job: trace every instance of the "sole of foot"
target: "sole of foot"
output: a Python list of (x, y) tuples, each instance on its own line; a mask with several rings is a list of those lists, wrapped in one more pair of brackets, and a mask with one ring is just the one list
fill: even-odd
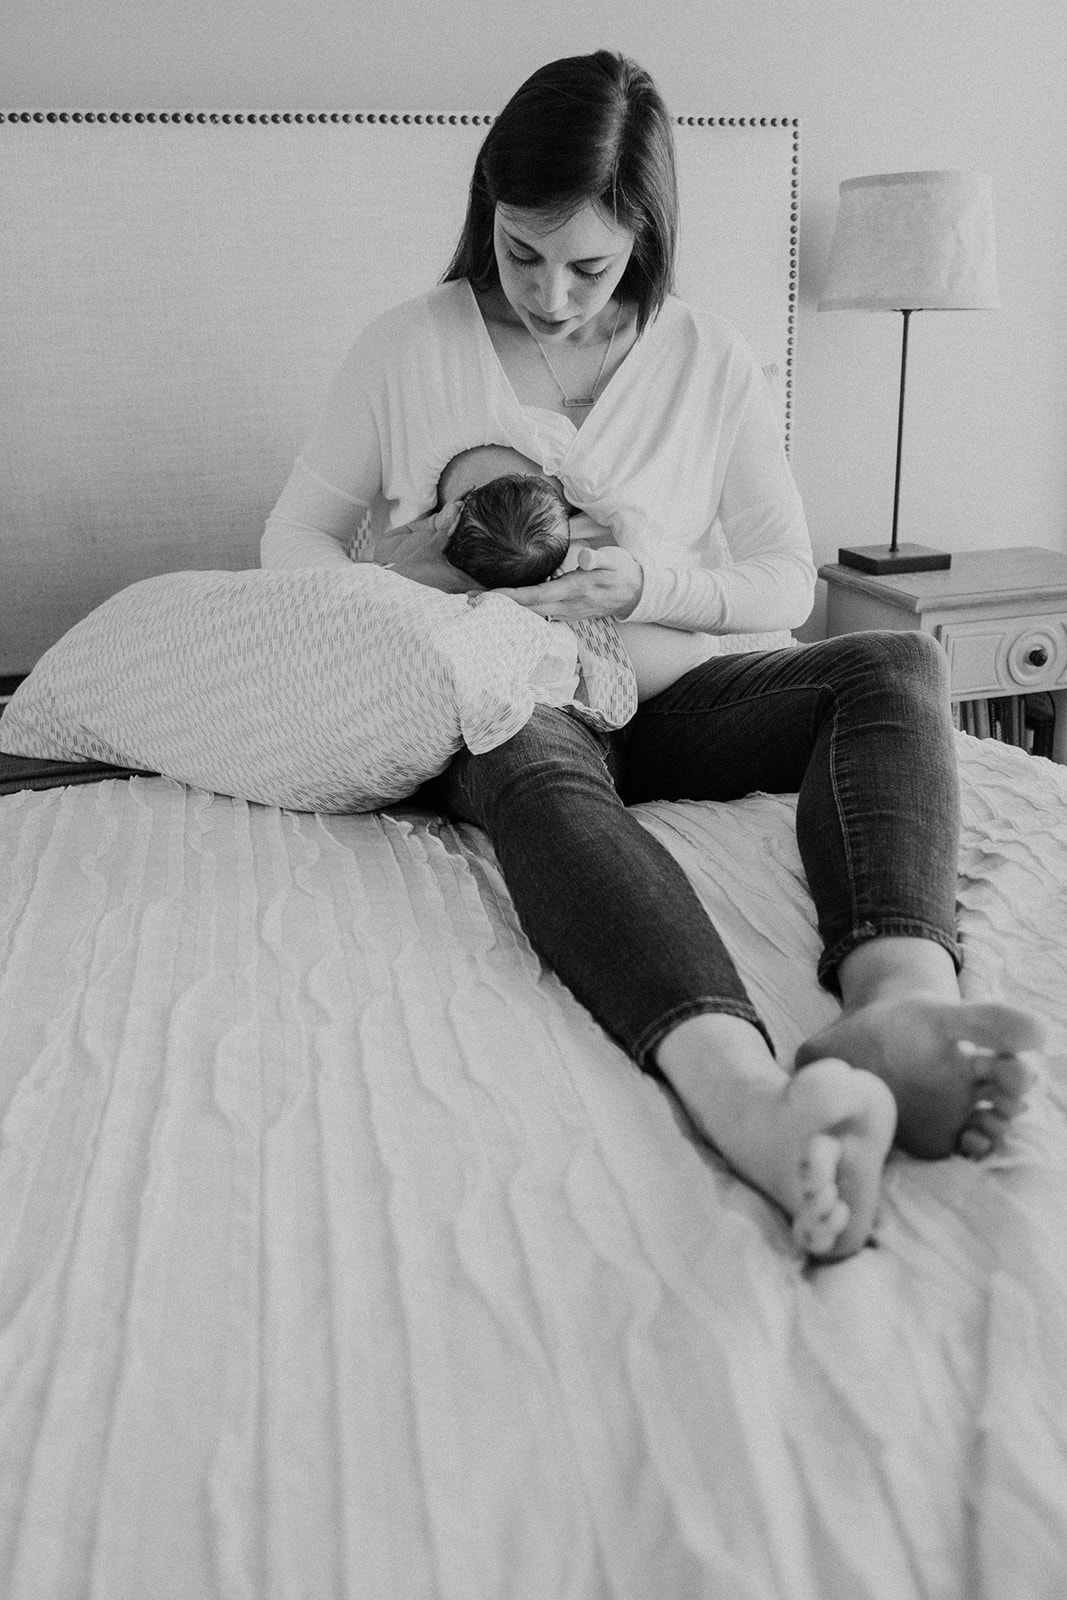
[(1044, 1031), (1035, 1019), (1008, 1006), (992, 1003), (955, 1003), (919, 998), (906, 1000), (886, 999), (842, 1016), (798, 1051), (795, 1064), (806, 1071), (831, 1054), (878, 1077), (889, 1089), (897, 1106), (897, 1145), (910, 1154), (923, 1159), (942, 1159), (956, 1152), (980, 1159), (1002, 1145), (1012, 1119), (1022, 1107), (1036, 1072), (1026, 1056), (1041, 1049)]
[(836, 1262), (856, 1253), (869, 1242), (877, 1215), (883, 1171), (896, 1129), (896, 1108), (891, 1092), (879, 1078), (832, 1057), (813, 1062), (791, 1080), (785, 1095), (796, 1163), (788, 1212), (792, 1215), (793, 1242), (814, 1262)]

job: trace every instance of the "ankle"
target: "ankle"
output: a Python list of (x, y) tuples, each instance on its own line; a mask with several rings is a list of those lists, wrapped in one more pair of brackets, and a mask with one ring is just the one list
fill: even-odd
[(707, 1012), (688, 1018), (671, 1029), (660, 1042), (655, 1052), (657, 1067), (670, 1079), (674, 1073), (687, 1074), (695, 1070), (705, 1077), (710, 1068), (764, 1076), (770, 1067), (775, 1073), (780, 1071), (763, 1034), (753, 1023), (729, 1013)]
[(657, 1066), (699, 1128), (716, 1143), (715, 1133), (750, 1117), (767, 1096), (781, 1095), (789, 1077), (776, 1061), (761, 1031), (751, 1023), (727, 1013), (701, 1013), (677, 1025), (664, 1037), (656, 1051)]
[(925, 997), (955, 1004), (961, 999), (955, 963), (947, 950), (935, 940), (902, 936), (885, 936), (867, 941), (851, 950), (837, 969), (844, 1012), (853, 1013), (879, 1001)]

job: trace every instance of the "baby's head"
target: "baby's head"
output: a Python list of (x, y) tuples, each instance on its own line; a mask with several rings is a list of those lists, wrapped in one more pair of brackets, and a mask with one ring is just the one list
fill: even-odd
[(446, 559), (487, 588), (508, 585), (528, 585), (543, 582), (557, 570), (567, 553), (570, 538), (568, 508), (559, 491), (545, 477), (523, 473), (511, 473), (495, 478), (471, 490), (463, 497), (459, 517), (445, 548)]

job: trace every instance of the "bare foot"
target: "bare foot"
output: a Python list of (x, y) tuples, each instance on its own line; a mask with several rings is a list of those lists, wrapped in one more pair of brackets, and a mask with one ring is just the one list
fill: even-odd
[(990, 1003), (950, 1002), (928, 997), (896, 998), (878, 999), (847, 1012), (799, 1048), (795, 1064), (806, 1069), (830, 1055), (873, 1074), (891, 1090), (897, 1109), (897, 1143), (910, 1154), (926, 1159), (945, 1158), (955, 1151), (978, 1159), (1002, 1145), (1009, 1123), (1021, 1107), (1035, 1073), (1021, 1058), (1022, 1053), (1042, 1048), (1042, 1030), (1034, 1020), (1011, 1007)]
[(897, 1115), (891, 1094), (879, 1079), (838, 1059), (817, 1060), (768, 1097), (755, 1097), (748, 1114), (739, 1119), (728, 1140), (715, 1141), (735, 1170), (780, 1205), (793, 1222), (793, 1237), (799, 1248), (816, 1261), (836, 1261), (861, 1250), (871, 1236), (879, 1199), (883, 1168), (892, 1143)]

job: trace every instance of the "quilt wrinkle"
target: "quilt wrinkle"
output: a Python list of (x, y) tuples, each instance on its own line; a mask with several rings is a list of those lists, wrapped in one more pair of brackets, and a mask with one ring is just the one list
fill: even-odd
[[(1067, 1445), (1067, 984), (1048, 935), (1067, 858), (1067, 777), (960, 741), (964, 809), (959, 910), (972, 994), (1013, 979), (1015, 1002), (1048, 1014), (1053, 1050), (1007, 1149), (986, 1165), (890, 1158), (875, 1248), (833, 1268), (803, 1269), (783, 1218), (698, 1141), (666, 1093), (634, 1068), (529, 949), (484, 836), (421, 811), (323, 816), (246, 805), (150, 777), (0, 803), (0, 856), (19, 914), (0, 904), (0, 1215), (0, 1585), (13, 1600), (251, 1599), (308, 1592), (341, 1600), (546, 1600), (722, 1600), (1046, 1600), (1063, 1571)], [(753, 796), (730, 807), (681, 802), (639, 808), (716, 917), (784, 1056), (836, 1007), (813, 977), (817, 938), (796, 855), (792, 797)]]

